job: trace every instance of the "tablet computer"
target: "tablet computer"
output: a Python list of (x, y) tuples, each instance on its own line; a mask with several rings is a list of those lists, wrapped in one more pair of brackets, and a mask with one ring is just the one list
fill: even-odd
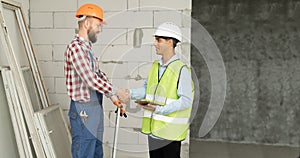
[(158, 105), (154, 103), (149, 101), (150, 100), (146, 100), (142, 99), (144, 100), (136, 100), (135, 103), (142, 105), (146, 105), (150, 103), (151, 104), (156, 105)]

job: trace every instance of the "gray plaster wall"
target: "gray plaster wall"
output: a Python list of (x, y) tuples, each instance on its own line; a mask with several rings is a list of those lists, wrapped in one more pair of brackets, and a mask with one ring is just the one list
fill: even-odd
[[(213, 129), (204, 137), (200, 138), (198, 134), (200, 126), (208, 107), (211, 94), (210, 74), (203, 58), (195, 47), (192, 47), (191, 59), (192, 65), (195, 69), (199, 80), (201, 97), (200, 98), (200, 105), (196, 115), (191, 125), (191, 139), (197, 140), (199, 139), (249, 143), (298, 146), (300, 141), (300, 0), (204, 0), (198, 1), (194, 0), (192, 6), (192, 17), (203, 25), (211, 35), (215, 41), (222, 55), (226, 70), (227, 79), (226, 96), (225, 103), (221, 114)], [(193, 33), (193, 25), (192, 28), (192, 38), (198, 35)]]

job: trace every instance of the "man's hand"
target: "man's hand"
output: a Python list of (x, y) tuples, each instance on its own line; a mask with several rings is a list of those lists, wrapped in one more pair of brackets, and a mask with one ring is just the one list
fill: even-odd
[(116, 95), (112, 95), (110, 98), (113, 103), (120, 100), (118, 98)]
[(116, 95), (111, 96), (110, 98), (114, 105), (116, 105), (116, 106), (121, 108), (121, 116), (124, 116), (126, 119), (127, 116), (125, 112), (126, 108), (126, 103), (124, 103), (120, 102), (120, 101)]
[(123, 88), (121, 88), (116, 91), (116, 95), (117, 95), (120, 101), (120, 102), (125, 103), (130, 99), (130, 93), (129, 89)]
[(121, 103), (121, 106), (124, 111), (126, 110), (126, 106), (128, 106), (124, 103)]

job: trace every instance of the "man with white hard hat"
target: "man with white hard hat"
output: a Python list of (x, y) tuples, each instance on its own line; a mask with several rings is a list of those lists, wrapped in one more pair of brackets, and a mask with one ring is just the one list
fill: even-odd
[[(189, 67), (181, 61), (175, 53), (175, 48), (178, 43), (182, 41), (182, 36), (180, 28), (172, 22), (165, 22), (158, 27), (154, 35), (155, 39), (154, 44), (157, 54), (162, 56), (161, 60), (154, 61), (143, 87), (135, 89), (123, 89), (118, 91), (117, 94), (122, 102), (126, 102), (130, 98), (139, 100), (144, 99), (144, 104), (139, 104), (144, 110), (142, 125), (142, 130), (141, 132), (148, 135), (149, 154), (151, 158), (179, 158), (180, 156), (181, 141), (185, 139), (186, 137), (189, 126), (189, 119), (191, 112), (194, 94), (194, 87), (191, 75), (191, 71)], [(129, 94), (131, 96), (126, 96), (125, 94)]]

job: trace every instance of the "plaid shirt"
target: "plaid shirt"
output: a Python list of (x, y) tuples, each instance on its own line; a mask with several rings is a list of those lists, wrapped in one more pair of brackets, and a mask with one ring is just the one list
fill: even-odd
[[(77, 34), (74, 39), (67, 47), (65, 54), (65, 60), (64, 69), (65, 73), (67, 90), (68, 94), (72, 100), (77, 101), (88, 102), (90, 99), (90, 90), (94, 90), (104, 94), (108, 96), (112, 95), (112, 84), (108, 80), (105, 73), (101, 72), (98, 66), (98, 61), (91, 55), (91, 43), (84, 41), (84, 39)], [(93, 60), (93, 63), (90, 60), (92, 56)], [(99, 76), (95, 73), (98, 72)], [(92, 64), (94, 67), (92, 69)]]

